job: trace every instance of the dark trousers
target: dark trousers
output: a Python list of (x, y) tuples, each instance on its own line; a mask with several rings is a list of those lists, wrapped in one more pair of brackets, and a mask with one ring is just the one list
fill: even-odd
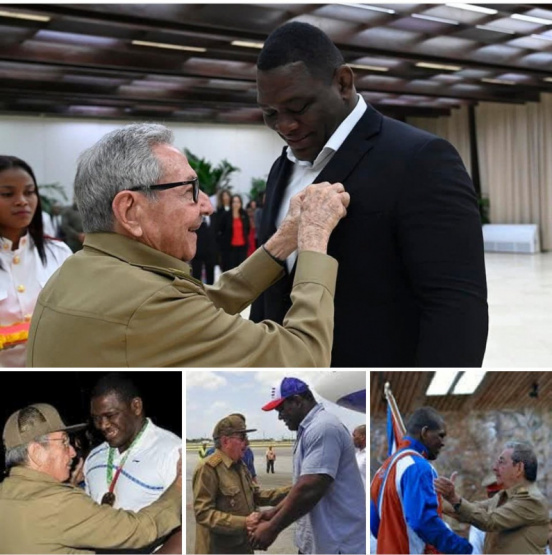
[(274, 474), (274, 460), (268, 460), (267, 458), (267, 463), (266, 472), (269, 473), (271, 469), (273, 474)]
[(214, 282), (214, 264), (205, 262), (200, 259), (194, 258), (191, 262), (192, 269), (192, 273), (193, 277), (199, 280), (203, 279), (202, 278), (202, 273), (203, 265), (205, 268), (205, 283), (211, 286)]

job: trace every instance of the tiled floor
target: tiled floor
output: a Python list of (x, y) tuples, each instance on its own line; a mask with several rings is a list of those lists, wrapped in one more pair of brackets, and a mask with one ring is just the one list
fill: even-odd
[(486, 261), (489, 301), (490, 327), (484, 366), (491, 368), (511, 368), (552, 367), (552, 252), (533, 255), (486, 253)]

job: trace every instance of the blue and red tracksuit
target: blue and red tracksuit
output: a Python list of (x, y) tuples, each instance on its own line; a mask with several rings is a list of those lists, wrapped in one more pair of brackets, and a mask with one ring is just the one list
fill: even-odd
[(370, 491), (371, 532), (377, 539), (377, 554), (418, 554), (429, 553), (472, 554), (472, 546), (467, 540), (454, 533), (441, 518), (440, 500), (435, 491), (433, 481), (437, 477), (437, 473), (427, 459), (427, 450), (424, 445), (411, 437), (405, 436), (401, 441), (396, 452), (385, 461), (372, 480)]

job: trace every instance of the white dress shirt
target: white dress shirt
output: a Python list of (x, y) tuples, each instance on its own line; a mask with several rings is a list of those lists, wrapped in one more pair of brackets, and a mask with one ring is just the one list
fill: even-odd
[[(19, 240), (19, 246), (16, 250), (12, 250), (12, 242), (5, 238), (0, 238), (0, 259), (2, 266), (0, 270), (0, 326), (9, 326), (30, 321), (39, 294), (50, 277), (72, 253), (68, 246), (61, 241), (45, 240), (46, 265), (43, 264), (31, 237), (28, 233)], [(0, 367), (25, 367), (26, 344), (20, 344), (0, 351)]]
[(360, 472), (363, 482), (366, 491), (366, 448), (361, 449), (356, 449), (356, 459)]
[[(148, 418), (148, 425), (136, 444), (132, 448), (119, 476), (114, 489), (115, 499), (114, 507), (127, 510), (138, 511), (142, 508), (151, 504), (171, 485), (176, 476), (176, 468), (182, 446), (182, 439), (171, 432), (157, 426)], [(108, 442), (104, 442), (91, 451), (85, 462), (84, 469), (86, 492), (99, 504), (103, 496), (108, 491), (107, 474), (107, 465), (109, 450)], [(115, 448), (113, 475), (114, 477), (121, 461), (127, 452), (120, 453)]]
[[(287, 214), (290, 202), (292, 197), (314, 182), (315, 178), (320, 174), (333, 157), (335, 153), (341, 146), (357, 123), (361, 118), (366, 110), (367, 106), (362, 96), (358, 95), (358, 101), (355, 107), (334, 132), (313, 162), (298, 160), (294, 155), (289, 145), (286, 152), (288, 159), (294, 163), (289, 182), (284, 192), (276, 220), (276, 227), (278, 228)], [(290, 273), (297, 258), (297, 253), (295, 250), (286, 260), (287, 269)]]

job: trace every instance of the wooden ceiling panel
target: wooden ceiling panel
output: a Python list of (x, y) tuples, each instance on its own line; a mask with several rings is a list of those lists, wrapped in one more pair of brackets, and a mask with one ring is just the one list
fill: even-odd
[[(379, 109), (397, 118), (409, 114), (440, 115), (449, 113), (453, 107), (482, 101), (523, 102), (538, 100), (539, 92), (552, 92), (552, 84), (543, 80), (552, 74), (552, 35), (549, 26), (511, 18), (516, 13), (552, 19), (552, 12), (547, 5), (517, 4), (493, 4), (496, 14), (483, 14), (440, 4), (255, 4), (5, 4), (0, 9), (12, 15), (0, 16), (0, 75), (4, 80), (0, 90), (0, 107), (4, 113), (15, 112), (94, 115), (94, 105), (98, 106), (98, 118), (122, 113), (166, 113), (173, 120), (206, 121), (262, 121), (255, 99), (255, 62), (260, 49), (231, 44), (237, 40), (259, 43), (277, 26), (291, 20), (308, 21), (324, 29), (341, 49), (347, 62), (375, 67), (355, 68), (359, 91)], [(205, 53), (132, 44), (133, 40), (206, 49)], [(417, 67), (419, 62), (457, 66), (462, 69), (445, 71)], [(481, 81), (488, 78), (514, 81), (511, 87)], [(47, 21), (31, 21), (16, 17), (28, 14), (45, 17)], [(132, 99), (145, 97), (147, 107), (135, 108)], [(169, 111), (167, 101), (177, 102)], [(43, 80), (43, 92), (35, 83)], [(378, 67), (388, 68), (388, 72), (377, 71)], [(128, 100), (127, 111), (120, 103)]]

